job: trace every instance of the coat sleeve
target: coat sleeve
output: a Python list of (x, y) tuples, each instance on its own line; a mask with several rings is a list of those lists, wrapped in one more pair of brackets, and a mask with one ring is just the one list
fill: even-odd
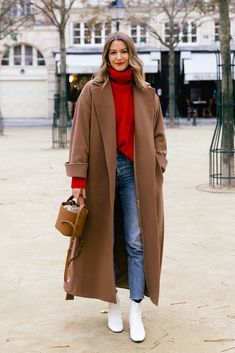
[(159, 99), (157, 95), (155, 95), (155, 116), (154, 137), (154, 141), (155, 145), (156, 157), (162, 169), (162, 172), (164, 172), (168, 163), (166, 158), (167, 150), (166, 138), (165, 135), (163, 117), (161, 107)]
[(89, 81), (82, 91), (77, 101), (74, 115), (72, 127), (70, 144), (69, 161), (65, 163), (66, 172), (68, 176), (75, 177), (86, 178), (87, 176), (88, 165), (89, 155), (90, 125), (91, 115), (91, 85)]

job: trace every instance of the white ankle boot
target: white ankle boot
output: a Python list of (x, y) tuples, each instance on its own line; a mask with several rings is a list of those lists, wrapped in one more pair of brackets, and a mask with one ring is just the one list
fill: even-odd
[(130, 330), (130, 337), (133, 341), (138, 342), (142, 342), (145, 338), (145, 331), (142, 320), (141, 313), (141, 303), (138, 303), (132, 300), (131, 301), (131, 306), (129, 318)]
[(109, 303), (108, 320), (108, 328), (114, 332), (122, 332), (123, 330), (123, 322), (120, 307), (120, 302), (118, 298), (117, 296), (117, 304)]

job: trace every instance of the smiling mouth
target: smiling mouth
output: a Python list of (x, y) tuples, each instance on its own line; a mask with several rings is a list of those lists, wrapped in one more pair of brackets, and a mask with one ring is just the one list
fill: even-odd
[(121, 63), (116, 63), (116, 65), (123, 65), (125, 63), (123, 62)]

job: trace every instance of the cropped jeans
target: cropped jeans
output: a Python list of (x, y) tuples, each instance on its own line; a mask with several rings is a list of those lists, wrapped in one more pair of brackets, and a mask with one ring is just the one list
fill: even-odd
[(133, 162), (128, 159), (124, 154), (117, 152), (116, 177), (116, 193), (119, 193), (122, 205), (124, 228), (125, 246), (128, 257), (128, 282), (130, 290), (130, 298), (133, 300), (139, 300), (143, 298), (145, 285), (144, 265), (143, 256), (143, 250), (139, 218), (136, 197), (134, 174)]

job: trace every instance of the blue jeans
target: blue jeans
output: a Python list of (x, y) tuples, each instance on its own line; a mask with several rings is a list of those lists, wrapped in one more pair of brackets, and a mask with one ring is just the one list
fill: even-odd
[(128, 282), (130, 290), (130, 298), (133, 300), (138, 300), (143, 298), (145, 285), (144, 265), (143, 256), (143, 250), (139, 220), (139, 217), (136, 199), (135, 184), (133, 162), (129, 160), (126, 156), (119, 152), (117, 154), (116, 177), (116, 192), (119, 192), (122, 206), (124, 226), (125, 245), (128, 257)]

